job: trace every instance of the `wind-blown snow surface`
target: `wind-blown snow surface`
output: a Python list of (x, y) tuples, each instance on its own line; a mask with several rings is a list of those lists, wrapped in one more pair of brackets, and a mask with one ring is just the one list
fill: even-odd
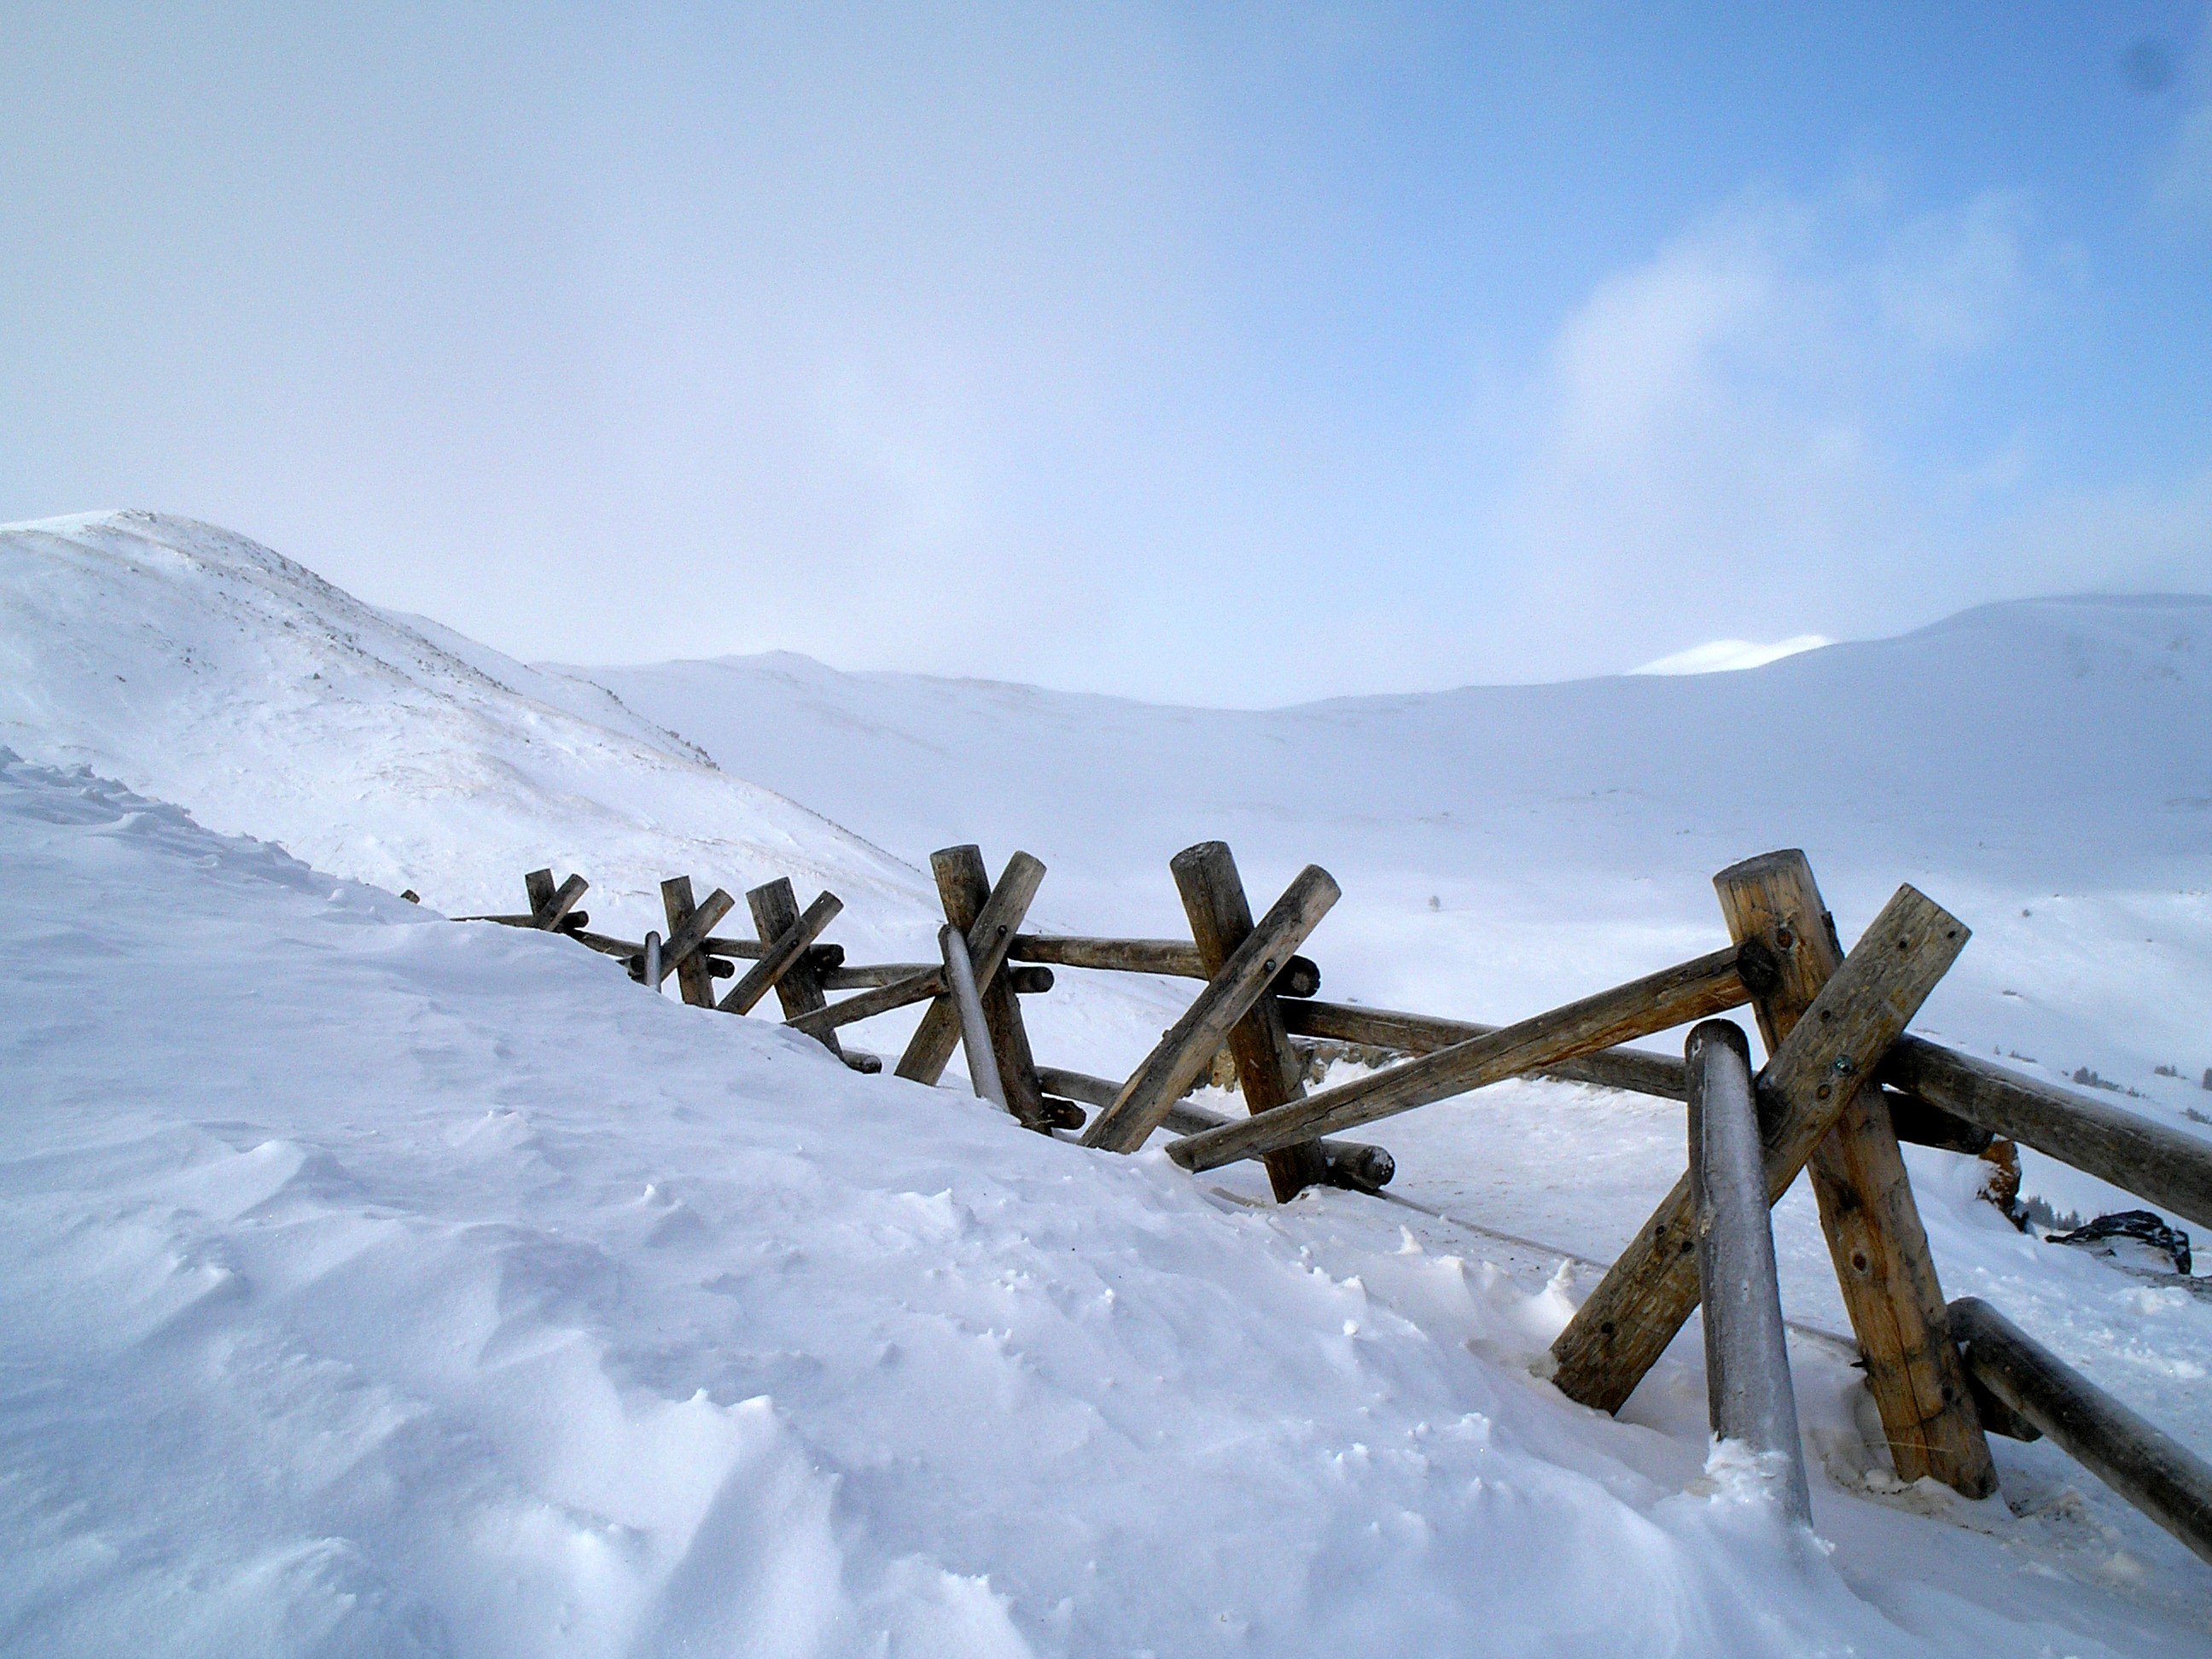
[(148, 793), (185, 805), (207, 826), (271, 838), (319, 866), (396, 890), (410, 888), (448, 914), (520, 910), (521, 872), (548, 863), (587, 874), (598, 926), (662, 927), (658, 880), (680, 872), (723, 882), (734, 893), (776, 874), (839, 891), (849, 905), (846, 938), (885, 926), (902, 938), (933, 911), (919, 874), (781, 796), (717, 770), (699, 753), (593, 686), (530, 670), (427, 621), (380, 613), (247, 538), (185, 520), (128, 511), (0, 526), (0, 739), (34, 760), (85, 764)]
[[(2139, 1524), (2121, 1552), (2057, 1486), (2029, 1517), (1930, 1496), (1883, 1508), (1823, 1481), (1815, 1502), (1832, 1556), (1784, 1548), (1724, 1463), (1704, 1478), (1699, 1425), (1661, 1432), (1575, 1409), (1526, 1373), (1566, 1305), (1437, 1249), (1368, 1200), (1323, 1192), (1277, 1213), (1228, 1202), (1154, 1154), (1114, 1159), (1025, 1133), (959, 1093), (852, 1075), (803, 1038), (654, 998), (563, 940), (438, 920), (86, 775), (0, 758), (0, 950), (25, 970), (0, 980), (9, 1128), (0, 1185), (0, 1646), (27, 1654), (550, 1654), (2146, 1653), (2193, 1643), (2187, 1557)], [(1797, 1358), (1814, 1426), (1852, 1374), (1812, 1348)]]

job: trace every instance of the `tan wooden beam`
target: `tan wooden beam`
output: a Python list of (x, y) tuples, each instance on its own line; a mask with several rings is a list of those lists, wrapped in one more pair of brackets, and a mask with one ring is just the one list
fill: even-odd
[[(939, 870), (940, 899), (968, 917), (967, 922), (953, 921), (968, 936), (979, 988), (987, 999), (1006, 962), (1007, 950), (1043, 878), (1046, 866), (1027, 853), (1017, 850), (978, 909), (970, 911), (969, 877), (981, 864), (980, 849), (975, 849), (972, 861), (957, 848), (933, 858), (933, 867), (939, 868), (939, 856), (957, 860)], [(896, 1075), (933, 1085), (940, 1079), (959, 1041), (957, 1018), (948, 994), (940, 994), (932, 1001), (896, 1068)], [(950, 898), (945, 896), (947, 871), (955, 878)]]
[(660, 884), (670, 933), (661, 950), (661, 970), (664, 976), (672, 969), (678, 975), (683, 1000), (696, 1006), (714, 1006), (712, 972), (699, 948), (714, 925), (734, 907), (734, 899), (718, 886), (702, 904), (694, 905), (690, 878), (676, 876)]
[(1230, 1127), (1171, 1144), (1169, 1154), (1191, 1170), (1204, 1170), (1275, 1146), (1343, 1130), (1402, 1112), (1738, 1006), (1748, 998), (1732, 950), (1709, 955), (1268, 1111)]
[(825, 890), (807, 908), (792, 927), (763, 949), (760, 957), (716, 1005), (721, 1011), (741, 1014), (748, 1013), (768, 991), (803, 959), (811, 944), (843, 908), (841, 899)]
[[(1813, 1151), (1807, 1165), (1828, 1246), (1899, 1479), (1932, 1477), (1974, 1498), (1995, 1490), (1996, 1474), (1949, 1328), (1944, 1298), (1889, 1114), (1878, 1088), (1863, 1088)], [(1771, 987), (1752, 1005), (1769, 1054), (1777, 1051), (1844, 958), (1808, 860), (1792, 848), (1740, 862), (1713, 878), (1724, 918), (1740, 949), (1754, 942), (1771, 957), (1777, 970)]]
[(1124, 1152), (1135, 1152), (1159, 1125), (1170, 1108), (1211, 1061), (1231, 1029), (1263, 994), (1284, 964), (1340, 896), (1340, 889), (1327, 872), (1310, 864), (1297, 875), (1267, 914), (1238, 945), (1126, 1084), (1115, 1101), (1096, 1117), (1083, 1138), (1085, 1146)]
[[(1192, 931), (1200, 963), (1209, 978), (1220, 972), (1231, 954), (1254, 930), (1249, 902), (1230, 848), (1217, 841), (1200, 843), (1178, 853), (1170, 863)], [(1303, 1064), (1293, 1048), (1273, 988), (1264, 989), (1229, 1032), (1228, 1042), (1248, 1114), (1256, 1114), (1304, 1097)], [(1317, 1139), (1273, 1149), (1263, 1160), (1277, 1202), (1287, 1202), (1305, 1188), (1327, 1179), (1327, 1160)]]
[[(778, 878), (747, 892), (747, 904), (762, 950), (761, 960), (769, 960), (780, 943), (802, 926), (802, 917), (789, 879)], [(822, 1009), (827, 1002), (806, 951), (802, 949), (775, 978), (773, 985), (786, 1021)], [(827, 1030), (809, 1032), (841, 1059), (845, 1057), (835, 1033)]]
[[(1758, 1079), (1769, 1202), (1778, 1200), (1965, 945), (1967, 927), (1916, 890), (1902, 886), (1771, 1057)], [(1553, 1379), (1565, 1393), (1584, 1404), (1617, 1412), (1698, 1304), (1698, 1285), (1688, 1176), (1686, 1173), (1610, 1268), (1552, 1348)]]

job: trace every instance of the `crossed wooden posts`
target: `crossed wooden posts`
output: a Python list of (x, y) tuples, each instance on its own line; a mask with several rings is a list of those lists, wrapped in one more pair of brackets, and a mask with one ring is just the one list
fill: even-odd
[[(1731, 1074), (1738, 1129), (1756, 1118), (1756, 1149), (1739, 1138), (1728, 1151), (1731, 1227), (1748, 1237), (1762, 1185), (1770, 1207), (1805, 1170), (1898, 1474), (1986, 1496), (1996, 1479), (1984, 1433), (2049, 1434), (2212, 1559), (2212, 1473), (1975, 1303), (1945, 1304), (1898, 1143), (1901, 1138), (1972, 1152), (2006, 1135), (2212, 1226), (2212, 1154), (2178, 1131), (1909, 1036), (1905, 1028), (1967, 941), (1965, 925), (1906, 885), (1845, 954), (1802, 853), (1772, 852), (1714, 878), (1730, 946), (1503, 1027), (1318, 1000), (1320, 969), (1297, 951), (1340, 896), (1328, 872), (1309, 865), (1255, 924), (1230, 849), (1206, 842), (1170, 860), (1191, 939), (1075, 938), (1022, 932), (1045, 866), (1018, 850), (994, 884), (975, 846), (944, 848), (931, 860), (946, 921), (939, 962), (847, 967), (842, 948), (817, 942), (842, 905), (826, 892), (802, 912), (787, 879), (748, 892), (755, 939), (712, 935), (735, 903), (720, 888), (696, 904), (686, 878), (662, 884), (669, 938), (656, 955), (690, 1004), (744, 1014), (775, 989), (786, 1021), (863, 1071), (880, 1063), (839, 1044), (839, 1027), (921, 1001), (929, 1004), (896, 1066), (900, 1076), (934, 1085), (964, 1036), (981, 1086), (1023, 1125), (1043, 1132), (1081, 1127), (1084, 1101), (1097, 1109), (1082, 1144), (1127, 1153), (1165, 1127), (1170, 1157), (1194, 1172), (1247, 1158), (1263, 1161), (1279, 1200), (1320, 1182), (1372, 1190), (1391, 1179), (1388, 1152), (1339, 1138), (1343, 1131), (1518, 1075), (1549, 1076), (1685, 1100), (1694, 1081), (1685, 1062), (1620, 1045), (1749, 1005), (1768, 1054), (1745, 1099), (1743, 1058)], [(1617, 1412), (1700, 1301), (1698, 1195), (1686, 1171), (1552, 1346), (1552, 1379), (1575, 1401)], [(1051, 988), (1054, 966), (1185, 976), (1203, 981), (1195, 999), (1124, 1082), (1036, 1066), (1018, 998)], [(587, 932), (580, 875), (556, 884), (549, 868), (526, 875), (527, 913), (478, 919), (562, 934), (643, 970), (641, 946)], [(1307, 1096), (1299, 1044), (1320, 1039), (1394, 1051), (1409, 1059)], [(1226, 1047), (1248, 1115), (1232, 1117), (1184, 1098)], [(1724, 1346), (1737, 1365), (1782, 1364), (1741, 1325)], [(718, 1003), (712, 981), (738, 974), (732, 959), (750, 963)], [(1705, 1028), (1706, 1060), (1731, 1028)]]

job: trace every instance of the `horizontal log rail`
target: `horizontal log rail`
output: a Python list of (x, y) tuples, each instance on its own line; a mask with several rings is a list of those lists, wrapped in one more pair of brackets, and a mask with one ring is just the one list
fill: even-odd
[[(1198, 947), (1192, 942), (1167, 939), (1112, 939), (1025, 933), (1016, 934), (1007, 956), (1017, 962), (1200, 980), (1208, 980)], [(1279, 997), (1310, 997), (1317, 994), (1322, 979), (1318, 964), (1305, 956), (1293, 955), (1285, 963), (1271, 988)]]
[(1319, 1134), (1335, 1133), (1741, 1006), (1750, 999), (1734, 947), (1669, 969), (1217, 1129), (1176, 1142), (1168, 1152), (1188, 1169), (1201, 1170)]
[[(1371, 1193), (1387, 1186), (1395, 1175), (1395, 1159), (1386, 1149), (1369, 1143), (1328, 1139), (1320, 1143), (1328, 1167), (1328, 1185)], [(1109, 1079), (1066, 1069), (1039, 1066), (1037, 1079), (1047, 1094), (1100, 1109), (1111, 1104), (1121, 1086)], [(1161, 1126), (1175, 1135), (1189, 1135), (1238, 1121), (1231, 1115), (1200, 1107), (1184, 1097), (1171, 1105)]]
[(1963, 1297), (1948, 1306), (1952, 1328), (1972, 1384), (1996, 1400), (2008, 1420), (2023, 1422), (2052, 1440), (2206, 1561), (2212, 1564), (2212, 1467), (2060, 1360), (1985, 1303)]

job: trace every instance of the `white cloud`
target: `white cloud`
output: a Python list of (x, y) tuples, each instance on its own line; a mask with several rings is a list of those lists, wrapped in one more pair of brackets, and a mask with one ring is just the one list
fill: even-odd
[(1707, 219), (1638, 266), (1603, 281), (1559, 331), (1534, 399), (1539, 419), (1524, 467), (1499, 520), (1499, 547), (1515, 572), (1504, 610), (1528, 636), (1583, 642), (1534, 672), (1582, 672), (1725, 632), (1750, 639), (1880, 626), (1899, 589), (1913, 587), (1929, 544), (1959, 540), (1957, 518), (2018, 474), (1997, 455), (1930, 465), (1915, 428), (1955, 371), (1990, 349), (2034, 303), (2022, 202), (1988, 193), (1952, 211), (1902, 220), (1886, 210), (1877, 192), (1862, 188), (1812, 202), (1754, 197)]

